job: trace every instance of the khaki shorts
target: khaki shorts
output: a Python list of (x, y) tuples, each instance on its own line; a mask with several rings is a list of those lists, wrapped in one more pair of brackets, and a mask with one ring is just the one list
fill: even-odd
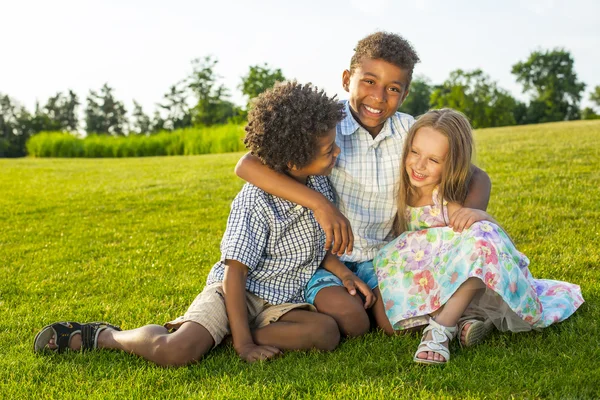
[[(175, 330), (181, 326), (184, 322), (192, 321), (202, 325), (210, 333), (214, 340), (216, 346), (223, 340), (226, 335), (230, 334), (230, 329), (225, 304), (225, 300), (222, 283), (220, 282), (206, 286), (201, 293), (197, 296), (184, 315), (176, 319), (165, 324), (165, 328)], [(315, 307), (307, 303), (285, 303), (277, 305), (272, 305), (259, 297), (247, 291), (246, 296), (249, 324), (251, 330), (257, 329), (265, 326), (278, 320), (285, 314), (294, 309), (302, 309), (310, 311), (316, 311)]]

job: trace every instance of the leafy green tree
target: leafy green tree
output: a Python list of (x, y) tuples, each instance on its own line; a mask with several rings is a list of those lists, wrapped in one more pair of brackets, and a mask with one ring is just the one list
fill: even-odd
[(187, 98), (188, 98), (187, 87), (185, 86), (185, 82), (179, 82), (178, 84), (171, 86), (168, 92), (163, 95), (163, 102), (157, 105), (166, 112), (167, 116), (162, 122), (162, 129), (171, 130), (188, 127), (192, 125), (192, 116)]
[(590, 95), (589, 100), (595, 103), (596, 105), (596, 106), (600, 107), (600, 85), (599, 85), (595, 87), (593, 92)]
[(124, 104), (115, 98), (113, 92), (114, 90), (105, 83), (98, 93), (91, 90), (87, 98), (87, 105), (85, 111), (86, 130), (88, 134), (92, 133), (99, 134), (108, 134), (116, 136), (124, 134), (127, 128), (126, 110)]
[[(596, 119), (600, 119), (600, 115), (595, 112), (597, 111), (590, 107), (586, 107), (586, 108), (582, 110), (581, 117), (585, 120)], [(600, 107), (600, 85), (595, 87), (593, 92), (590, 95), (589, 100), (593, 102), (596, 106)]]
[(597, 114), (594, 109), (590, 108), (591, 107), (587, 107), (583, 109), (581, 113), (581, 118), (584, 120), (591, 120), (600, 119), (600, 115)]
[(276, 82), (280, 82), (286, 80), (281, 70), (282, 69), (272, 69), (265, 63), (262, 65), (258, 65), (250, 66), (249, 69), (248, 74), (241, 77), (241, 83), (238, 87), (248, 99), (247, 110), (249, 107), (252, 99), (256, 97), (268, 89), (274, 86)]
[(48, 99), (45, 106), (41, 107), (37, 104), (33, 115), (31, 119), (31, 127), (33, 132), (36, 133), (43, 131), (53, 131), (76, 132), (78, 127), (78, 121), (77, 110), (79, 103), (77, 96), (73, 91), (70, 90), (66, 95), (60, 92)]
[(563, 49), (556, 49), (552, 50), (532, 52), (527, 60), (513, 65), (512, 72), (516, 77), (518, 82), (523, 84), (523, 92), (532, 95), (527, 118), (528, 122), (533, 123), (579, 119), (579, 103), (586, 84), (577, 80), (577, 76), (574, 70), (574, 61), (569, 52)]
[(187, 80), (188, 87), (197, 99), (196, 104), (191, 110), (192, 116), (192, 121), (194, 125), (208, 126), (227, 122), (239, 114), (239, 108), (228, 100), (229, 96), (228, 90), (221, 84), (217, 83), (220, 78), (214, 71), (218, 61), (210, 56), (199, 59), (192, 60), (193, 71)]
[(134, 109), (132, 113), (132, 119), (133, 117), (132, 125), (133, 131), (138, 134), (150, 134), (152, 129), (152, 122), (149, 116), (145, 114), (142, 107), (139, 103), (134, 100)]
[(151, 121), (150, 133), (157, 133), (166, 130), (165, 125), (166, 125), (166, 121), (158, 110), (155, 110), (154, 115)]
[(31, 115), (26, 109), (8, 96), (0, 94), (0, 157), (20, 157), (26, 155), (26, 149), (25, 145), (27, 140), (32, 134)]
[(463, 112), (470, 120), (474, 128), (479, 128), (512, 125), (516, 124), (514, 112), (517, 105), (516, 100), (504, 90), (497, 87), (496, 83), (490, 80), (489, 76), (479, 69), (469, 72), (458, 69), (450, 73), (449, 79), (439, 86), (435, 87), (431, 95), (430, 105), (434, 108), (450, 107)]
[(398, 110), (399, 111), (415, 116), (422, 115), (430, 109), (430, 100), (433, 89), (428, 79), (424, 77), (416, 77), (412, 82), (410, 86), (410, 91), (408, 96), (404, 102)]

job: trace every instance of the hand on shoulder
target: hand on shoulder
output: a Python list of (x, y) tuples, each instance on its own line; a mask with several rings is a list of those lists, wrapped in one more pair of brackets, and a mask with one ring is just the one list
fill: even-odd
[(456, 203), (448, 203), (448, 210), (450, 218), (449, 225), (455, 232), (460, 232), (471, 227), (476, 222), (486, 220), (497, 224), (493, 217), (486, 212), (478, 209), (463, 207)]

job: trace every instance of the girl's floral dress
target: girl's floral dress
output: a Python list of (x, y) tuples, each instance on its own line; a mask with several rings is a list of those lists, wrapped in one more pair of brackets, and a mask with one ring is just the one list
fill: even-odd
[(499, 226), (487, 221), (478, 222), (459, 233), (446, 226), (449, 219), (445, 205), (439, 204), (437, 188), (433, 194), (433, 205), (406, 209), (409, 216), (409, 229), (383, 248), (375, 258), (374, 264), (386, 313), (393, 327), (398, 330), (426, 324), (429, 314), (441, 307), (468, 278), (475, 277), (484, 282), (486, 290), (477, 295), (469, 307), (469, 314), (491, 319), (499, 330), (523, 331), (542, 328), (568, 318), (584, 302), (578, 285), (559, 281), (533, 278), (528, 268), (529, 259), (517, 250), (509, 237)]

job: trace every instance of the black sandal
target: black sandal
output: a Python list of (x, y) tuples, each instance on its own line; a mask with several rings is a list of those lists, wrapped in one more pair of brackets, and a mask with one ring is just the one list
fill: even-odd
[[(34, 340), (34, 352), (39, 352), (46, 349), (60, 353), (69, 348), (70, 341), (73, 335), (80, 333), (82, 340), (81, 351), (89, 350), (97, 348), (97, 340), (100, 332), (108, 328), (121, 331), (120, 327), (114, 326), (105, 322), (94, 322), (83, 324), (75, 322), (57, 322), (43, 328), (36, 336)], [(57, 349), (52, 350), (47, 347), (50, 340), (54, 336)]]

